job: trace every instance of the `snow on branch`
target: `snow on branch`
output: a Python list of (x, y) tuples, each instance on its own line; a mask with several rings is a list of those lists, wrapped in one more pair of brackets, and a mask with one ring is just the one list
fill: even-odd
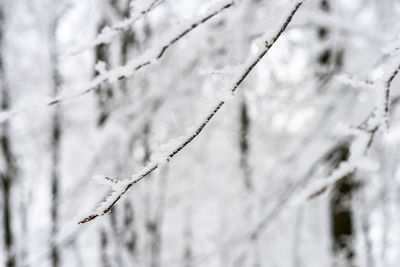
[[(362, 80), (358, 78), (345, 73), (335, 76), (336, 80), (343, 84), (348, 85), (355, 88), (366, 88), (370, 89), (376, 86), (377, 94), (378, 95), (377, 100), (376, 108), (374, 113), (370, 115), (364, 123), (358, 127), (360, 128), (365, 127), (365, 123), (368, 122), (367, 132), (376, 131), (380, 124), (385, 124), (388, 131), (390, 125), (389, 118), (390, 104), (391, 102), (390, 97), (390, 93), (391, 85), (393, 81), (398, 74), (400, 70), (400, 65), (396, 65), (392, 66), (388, 66), (385, 68), (391, 70), (385, 72), (384, 76), (387, 75), (383, 80), (378, 80), (374, 82), (366, 80)], [(374, 116), (377, 120), (371, 120)]]
[(332, 186), (356, 171), (361, 170), (369, 172), (375, 171), (379, 168), (379, 164), (367, 157), (367, 152), (373, 142), (377, 131), (384, 125), (385, 119), (389, 117), (390, 91), (392, 82), (400, 71), (400, 65), (388, 67), (390, 71), (385, 71), (383, 82), (377, 81), (372, 82), (368, 81), (363, 81), (348, 75), (337, 76), (338, 80), (348, 85), (355, 87), (368, 87), (383, 83), (386, 87), (377, 86), (378, 94), (385, 95), (385, 99), (379, 98), (375, 108), (361, 124), (355, 128), (351, 127), (347, 129), (346, 133), (352, 135), (354, 138), (350, 144), (350, 156), (348, 160), (343, 161), (326, 177), (316, 177), (305, 185), (300, 181), (291, 186), (280, 198), (275, 207), (263, 218), (259, 221), (246, 237), (251, 238), (258, 234), (267, 227), (272, 220), (285, 209), (297, 207), (306, 202), (319, 196), (328, 190)]
[(386, 130), (388, 130), (390, 125), (389, 116), (391, 100), (390, 97), (390, 92), (392, 83), (398, 74), (400, 70), (400, 66), (397, 62), (396, 65), (391, 64), (390, 66), (386, 66), (386, 69), (389, 69), (391, 71), (387, 71), (382, 75), (387, 78), (377, 80), (372, 84), (377, 84), (377, 100), (376, 105), (374, 111), (369, 114), (365, 121), (360, 124), (357, 128), (364, 131), (370, 133), (371, 137), (371, 141), (367, 148), (369, 148), (372, 142), (375, 133), (382, 125), (386, 125)]
[(106, 70), (105, 67), (102, 67), (102, 72), (92, 80), (84, 84), (77, 89), (73, 90), (67, 90), (67, 93), (61, 93), (55, 97), (45, 101), (42, 103), (20, 109), (16, 109), (9, 111), (0, 112), (0, 124), (19, 114), (37, 108), (56, 105), (85, 95), (97, 89), (100, 84), (107, 82), (113, 82), (117, 80), (121, 80), (131, 76), (137, 71), (146, 66), (157, 63), (163, 56), (168, 49), (197, 27), (206, 22), (223, 11), (233, 6), (233, 1), (228, 2), (225, 0), (216, 5), (216, 7), (209, 11), (203, 16), (183, 26), (179, 31), (164, 42), (159, 47), (147, 50), (144, 54), (127, 62), (128, 63), (110, 70)]
[(107, 177), (109, 176), (99, 175), (95, 175), (94, 177), (93, 175), (93, 180), (100, 184), (109, 185), (112, 187), (113, 187), (118, 184), (118, 180), (113, 178)]
[[(225, 101), (220, 101), (211, 110), (203, 121), (197, 127), (193, 132), (184, 137), (179, 138), (176, 142), (172, 142), (172, 145), (167, 145), (163, 150), (163, 156), (157, 156), (152, 158), (152, 161), (138, 173), (127, 179), (119, 182), (116, 186), (113, 186), (113, 190), (103, 203), (98, 206), (96, 213), (88, 216), (80, 221), (79, 224), (86, 223), (109, 212), (111, 209), (117, 202), (133, 185), (141, 180), (158, 168), (162, 164), (168, 162), (177, 154), (197, 137), (225, 103)], [(301, 1), (296, 3), (296, 4), (284, 21), (282, 25), (274, 32), (269, 31), (265, 36), (266, 37), (263, 48), (255, 57), (251, 58), (243, 65), (243, 71), (239, 74), (230, 88), (232, 95), (246, 78), (249, 74), (265, 55), (275, 43), (285, 30), (295, 14), (301, 5), (303, 1)]]
[(135, 13), (130, 17), (118, 22), (111, 26), (107, 26), (103, 28), (99, 34), (89, 44), (74, 51), (69, 54), (71, 55), (75, 55), (102, 44), (109, 44), (116, 36), (122, 32), (126, 31), (137, 21), (141, 19), (161, 4), (167, 0), (153, 0), (147, 8)]
[(349, 175), (357, 170), (361, 170), (371, 172), (376, 171), (379, 167), (378, 163), (367, 157), (365, 151), (370, 145), (370, 137), (364, 131), (364, 133), (357, 135), (353, 141), (350, 146), (350, 158), (340, 163), (338, 167), (332, 171), (332, 173), (326, 178), (322, 179), (318, 179), (312, 183), (298, 196), (294, 202), (304, 203), (307, 200), (313, 199), (314, 197), (319, 196), (320, 192), (324, 192), (327, 188), (340, 181)]
[(351, 76), (350, 74), (346, 73), (342, 73), (335, 76), (335, 79), (342, 84), (350, 86), (354, 88), (367, 88), (369, 89), (373, 87), (374, 83), (368, 80), (364, 80), (360, 79), (357, 77)]
[[(384, 81), (385, 87), (385, 97), (383, 105), (381, 99), (378, 99), (377, 107), (369, 115), (356, 129), (351, 129), (350, 134), (354, 136), (354, 141), (352, 142), (350, 152), (351, 156), (348, 160), (341, 163), (333, 172), (329, 177), (312, 185), (310, 189), (306, 191), (303, 195), (307, 196), (308, 200), (320, 195), (321, 193), (325, 192), (328, 187), (344, 178), (348, 174), (355, 171), (357, 169), (361, 169), (365, 170), (370, 168), (370, 172), (377, 169), (376, 164), (366, 157), (367, 152), (372, 145), (377, 131), (385, 124), (388, 130), (389, 124), (390, 91), (390, 90), (393, 79), (397, 76), (400, 70), (400, 65), (397, 65), (394, 70), (392, 69), (387, 77)], [(359, 85), (363, 85), (358, 81), (353, 80), (349, 82), (354, 86)], [(381, 90), (382, 88), (378, 86), (377, 90)], [(300, 196), (300, 198), (306, 199), (306, 198)], [(368, 84), (374, 84), (369, 82)]]
[(331, 173), (326, 176), (320, 176), (314, 177), (304, 184), (304, 180), (300, 180), (289, 186), (287, 190), (280, 196), (273, 209), (257, 222), (252, 230), (247, 233), (246, 237), (251, 238), (259, 234), (282, 212), (299, 206), (312, 199), (319, 196), (326, 191), (331, 186), (339, 182), (359, 169), (369, 172), (375, 171), (379, 168), (379, 164), (368, 158), (365, 154), (365, 149), (369, 143), (369, 136), (364, 132), (360, 132), (350, 145), (350, 155), (349, 159), (340, 163), (338, 167), (334, 169)]

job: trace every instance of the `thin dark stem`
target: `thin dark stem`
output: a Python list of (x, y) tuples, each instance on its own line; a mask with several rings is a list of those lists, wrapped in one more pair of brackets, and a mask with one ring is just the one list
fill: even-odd
[(385, 119), (387, 130), (389, 127), (389, 118), (390, 100), (390, 92), (391, 84), (392, 82), (399, 72), (400, 68), (400, 64), (393, 72), (389, 78), (386, 82), (385, 101), (384, 114), (385, 112)]
[[(233, 94), (248, 75), (274, 44), (285, 30), (302, 3), (302, 1), (297, 3), (285, 21), (278, 33), (274, 36), (270, 42), (266, 41), (265, 43), (265, 47), (234, 84), (231, 90)], [(134, 184), (138, 182), (144, 178), (159, 167), (159, 163), (152, 163), (141, 171), (141, 175), (129, 182), (121, 192), (118, 192), (118, 196), (101, 211), (95, 214), (90, 215), (79, 222), (79, 225), (90, 221), (109, 212), (116, 203)], [(168, 161), (178, 153), (198, 136), (205, 127), (225, 103), (225, 101), (220, 101), (212, 110), (207, 117), (190, 136), (185, 139), (175, 150), (169, 154), (166, 160)]]

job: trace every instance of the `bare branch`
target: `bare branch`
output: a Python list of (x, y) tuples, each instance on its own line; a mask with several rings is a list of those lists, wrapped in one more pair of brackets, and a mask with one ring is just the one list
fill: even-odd
[(233, 6), (233, 2), (219, 6), (215, 9), (210, 11), (202, 18), (188, 25), (176, 36), (175, 35), (167, 42), (153, 52), (153, 48), (136, 60), (130, 60), (127, 64), (102, 73), (76, 90), (66, 90), (69, 91), (74, 91), (76, 92), (66, 96), (61, 94), (41, 104), (39, 104), (29, 107), (0, 112), (0, 124), (8, 120), (12, 117), (37, 108), (57, 105), (85, 95), (97, 89), (100, 84), (107, 82), (112, 82), (116, 80), (121, 80), (131, 76), (137, 71), (142, 68), (150, 65), (161, 59), (162, 57), (169, 48), (193, 30), (223, 11)]
[[(121, 188), (114, 191), (100, 208), (98, 212), (88, 216), (80, 221), (79, 225), (90, 221), (109, 212), (116, 203), (133, 185), (141, 180), (158, 168), (161, 163), (160, 161), (155, 161), (147, 166), (137, 174), (123, 182)], [(248, 75), (260, 61), (275, 43), (284, 31), (301, 5), (303, 1), (299, 1), (293, 8), (278, 32), (273, 36), (271, 40), (265, 40), (265, 46), (253, 60), (249, 62), (247, 66), (234, 84), (230, 90), (233, 94), (246, 78)], [(203, 122), (198, 126), (194, 132), (185, 138), (173, 149), (166, 156), (165, 161), (169, 161), (173, 157), (196, 138), (225, 103), (225, 101), (220, 101), (211, 111)]]
[(397, 75), (398, 74), (400, 69), (400, 64), (392, 73), (389, 78), (386, 82), (385, 101), (384, 114), (385, 112), (385, 121), (387, 129), (389, 129), (390, 124), (389, 121), (389, 117), (390, 99), (390, 90), (391, 84), (393, 80)]

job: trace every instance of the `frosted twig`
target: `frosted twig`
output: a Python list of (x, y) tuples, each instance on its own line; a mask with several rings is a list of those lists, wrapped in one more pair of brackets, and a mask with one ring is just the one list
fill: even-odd
[[(400, 98), (396, 98), (391, 101), (390, 97), (390, 93), (391, 85), (394, 79), (398, 74), (400, 70), (400, 65), (396, 65), (396, 67), (384, 82), (385, 83), (384, 94), (385, 95), (384, 99), (383, 108), (376, 107), (358, 127), (357, 125), (357, 129), (361, 130), (370, 134), (370, 141), (368, 142), (367, 149), (371, 146), (375, 134), (380, 127), (382, 123), (382, 117), (380, 110), (382, 110), (383, 114), (384, 123), (385, 123), (388, 130), (389, 126), (389, 118), (390, 114), (389, 113), (391, 104), (393, 105), (398, 103), (399, 99)], [(371, 84), (375, 84), (374, 82), (370, 82)]]
[(400, 69), (400, 65), (398, 65), (398, 66), (391, 74), (386, 82), (385, 98), (385, 102), (384, 111), (385, 121), (387, 129), (389, 129), (390, 124), (389, 121), (389, 117), (390, 99), (390, 90), (391, 84), (393, 80), (397, 75), (398, 74)]
[[(355, 128), (363, 132), (353, 131), (356, 140), (364, 133), (368, 134), (366, 141), (361, 147), (363, 147), (363, 151), (364, 157), (372, 145), (377, 132), (382, 125), (382, 118), (379, 114), (381, 113), (376, 110), (380, 108), (375, 107), (374, 111), (370, 113), (366, 119)], [(390, 99), (390, 90), (392, 82), (398, 74), (400, 70), (400, 65), (397, 66), (391, 73), (385, 81), (385, 96), (383, 108), (383, 116), (387, 129), (389, 128), (389, 109), (391, 103), (396, 104), (398, 100), (397, 98), (392, 101)], [(328, 188), (329, 184), (316, 188), (313, 193), (309, 194), (308, 199), (312, 199), (320, 195), (325, 192)], [(361, 82), (352, 78), (349, 84), (356, 86), (364, 86), (363, 82)], [(338, 172), (345, 164), (349, 164), (349, 161), (344, 161), (339, 167), (334, 170), (334, 172)], [(340, 180), (345, 177), (344, 175), (341, 177), (334, 178), (335, 182)], [(372, 85), (376, 84), (376, 83), (368, 81), (365, 85)], [(356, 167), (353, 167), (354, 171), (356, 170)], [(353, 145), (355, 143), (353, 140)]]
[[(368, 159), (363, 152), (368, 143), (368, 137), (360, 135), (351, 143), (350, 152), (350, 158), (341, 162), (327, 177), (316, 177), (317, 179), (307, 183), (301, 190), (300, 187), (303, 187), (303, 181), (298, 181), (288, 187), (287, 191), (283, 194), (277, 202), (275, 208), (259, 221), (254, 229), (250, 231), (250, 237), (258, 234), (266, 228), (269, 224), (272, 221), (286, 208), (291, 208), (296, 207), (320, 195), (327, 190), (330, 186), (335, 184), (354, 172), (358, 169), (364, 169), (368, 171), (376, 171), (379, 166), (374, 162)], [(296, 194), (295, 193), (300, 190), (301, 191)]]
[(333, 173), (324, 179), (319, 179), (307, 185), (305, 189), (301, 190), (297, 195), (293, 195), (300, 185), (297, 183), (288, 188), (286, 192), (281, 196), (274, 209), (256, 224), (256, 227), (250, 231), (250, 237), (258, 234), (270, 223), (272, 219), (277, 217), (285, 208), (297, 207), (305, 202), (310, 199), (324, 191), (328, 186), (333, 184), (337, 182), (347, 175), (354, 171), (355, 167), (352, 163), (347, 162), (343, 162)]
[(131, 60), (126, 64), (122, 66), (104, 72), (82, 86), (73, 92), (67, 95), (61, 94), (47, 101), (42, 104), (22, 109), (16, 109), (9, 111), (0, 112), (0, 123), (2, 123), (14, 116), (31, 110), (35, 108), (57, 105), (85, 95), (97, 89), (100, 84), (107, 82), (112, 82), (116, 80), (121, 80), (131, 76), (137, 71), (142, 68), (150, 65), (161, 59), (167, 50), (173, 45), (189, 33), (200, 25), (203, 24), (221, 12), (233, 6), (233, 2), (226, 3), (226, 1), (223, 1), (223, 5), (218, 5), (217, 8), (210, 11), (203, 17), (185, 26), (182, 31), (172, 37), (166, 42), (158, 48), (149, 50), (137, 59)]
[(94, 177), (93, 175), (93, 180), (94, 180), (100, 184), (103, 184), (108, 185), (112, 187), (115, 187), (120, 182), (117, 179), (111, 178), (107, 176), (101, 175), (95, 175)]
[[(365, 156), (372, 145), (374, 140), (376, 133), (382, 124), (380, 119), (377, 115), (375, 110), (369, 114), (369, 116), (356, 128), (370, 135), (367, 140), (363, 146), (364, 148), (364, 154)], [(385, 123), (388, 130), (389, 126), (389, 118), (390, 96), (390, 92), (391, 84), (393, 80), (398, 74), (400, 70), (400, 64), (391, 74), (385, 82), (385, 94), (384, 113)], [(329, 185), (329, 184), (314, 190), (314, 192), (310, 194), (308, 198), (311, 199), (325, 192)], [(338, 181), (345, 177), (343, 174), (342, 177), (338, 177), (333, 180)], [(359, 138), (361, 133), (357, 133), (355, 139)], [(334, 172), (339, 171), (341, 167), (340, 166), (334, 170)], [(342, 162), (341, 166), (346, 166), (342, 165), (349, 162)], [(353, 170), (356, 170), (355, 166)]]
[(111, 26), (107, 26), (101, 30), (101, 31), (89, 44), (74, 51), (68, 54), (70, 55), (74, 55), (78, 54), (102, 44), (109, 44), (116, 36), (122, 32), (126, 31), (137, 21), (141, 19), (161, 4), (167, 0), (153, 0), (148, 7), (137, 13), (136, 13), (129, 18), (123, 20), (118, 22)]
[[(133, 185), (141, 180), (158, 168), (162, 161), (155, 161), (150, 163), (137, 174), (133, 175), (131, 178), (119, 183), (122, 185), (119, 190), (114, 190), (108, 198), (99, 207), (97, 212), (79, 221), (79, 225), (90, 221), (109, 212), (116, 203)], [(271, 39), (266, 40), (264, 47), (255, 58), (247, 62), (247, 66), (230, 88), (233, 94), (246, 78), (248, 75), (260, 61), (275, 43), (285, 30), (295, 14), (303, 2), (304, 1), (299, 1), (294, 7), (278, 31), (273, 35)], [(225, 101), (220, 101), (208, 114), (206, 118), (195, 130), (195, 131), (182, 140), (175, 148), (171, 149), (164, 160), (167, 162), (172, 158), (196, 138), (215, 115), (225, 103)]]
[(343, 84), (351, 86), (355, 88), (365, 87), (369, 88), (373, 86), (374, 84), (372, 81), (359, 79), (359, 78), (349, 75), (351, 74), (345, 73), (343, 73), (335, 76), (336, 80), (337, 80)]

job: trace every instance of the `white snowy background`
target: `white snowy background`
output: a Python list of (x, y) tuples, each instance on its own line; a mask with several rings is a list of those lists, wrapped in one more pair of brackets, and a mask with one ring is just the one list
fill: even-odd
[[(283, 33), (232, 95), (230, 90), (265, 46), (265, 41), (273, 39), (298, 2), (291, 0), (80, 0), (0, 0), (0, 64), (1, 100), (8, 91), (10, 107), (2, 108), (0, 117), (2, 141), (6, 135), (17, 171), (11, 177), (8, 197), (2, 182), (0, 205), (0, 266), (102, 266), (106, 267), (141, 266), (241, 266), (317, 267), (328, 266), (398, 267), (400, 263), (400, 171), (399, 79), (396, 72), (400, 65), (400, 2), (393, 0), (308, 0), (302, 4)], [(87, 216), (102, 212), (112, 184), (106, 177), (120, 181), (114, 188), (132, 179), (146, 167), (154, 163), (159, 167), (131, 187), (109, 212), (83, 224), (77, 223)], [(220, 100), (227, 101), (198, 136), (167, 162), (168, 155), (204, 121)], [(345, 235), (341, 249), (332, 230), (338, 223), (333, 211), (339, 206), (346, 210), (352, 231)], [(2, 180), (9, 167), (3, 143), (0, 147), (0, 169)], [(55, 115), (59, 124), (60, 137), (55, 142), (52, 136), (55, 125)], [(340, 185), (350, 181), (350, 192), (340, 192)], [(347, 157), (328, 156), (346, 150)], [(6, 243), (7, 231), (13, 237), (12, 245)], [(59, 145), (58, 155), (54, 161), (55, 143)], [(160, 53), (166, 44), (170, 44), (160, 58)], [(10, 209), (9, 219), (5, 214), (7, 204)], [(339, 193), (340, 203), (332, 204)], [(57, 210), (56, 218), (51, 215), (52, 208)], [(55, 183), (58, 189), (56, 194), (51, 190)], [(174, 40), (188, 29), (187, 34)]]

